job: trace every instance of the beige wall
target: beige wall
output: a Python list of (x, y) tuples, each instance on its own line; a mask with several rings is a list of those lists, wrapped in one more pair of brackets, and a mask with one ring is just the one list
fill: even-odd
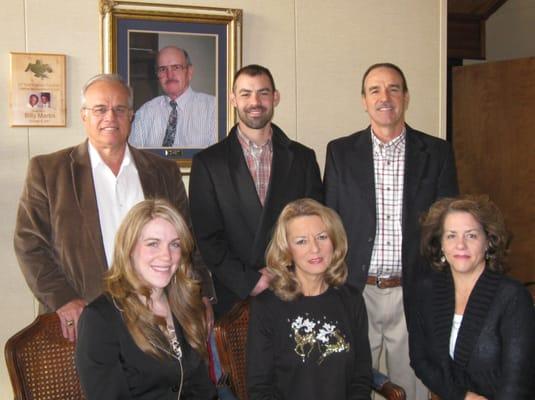
[[(444, 107), (445, 1), (411, 0), (396, 2), (389, 0), (268, 0), (209, 0), (203, 1), (187, 0), (188, 4), (244, 9), (243, 62), (264, 64), (272, 70), (282, 97), (274, 119), (290, 136), (309, 145), (317, 151), (319, 164), (323, 167), (325, 145), (330, 139), (353, 132), (367, 126), (367, 118), (361, 107), (359, 93), (360, 77), (368, 65), (380, 61), (391, 61), (399, 64), (406, 73), (411, 93), (411, 101), (408, 120), (413, 126), (437, 135), (443, 133)], [(0, 134), (0, 184), (4, 192), (0, 199), (4, 222), (0, 230), (0, 249), (4, 262), (0, 291), (3, 295), (0, 304), (2, 323), (0, 329), (0, 344), (3, 348), (6, 339), (31, 321), (35, 315), (33, 299), (22, 278), (12, 248), (12, 240), (16, 209), (29, 157), (78, 143), (84, 138), (78, 116), (79, 101), (78, 92), (84, 81), (99, 70), (99, 19), (96, 0), (13, 0), (3, 2), (0, 17), (0, 91), (0, 120), (3, 124)], [(67, 54), (67, 80), (68, 122), (66, 128), (10, 128), (7, 124), (7, 98), (10, 51), (56, 52)], [(0, 398), (7, 399), (13, 397), (3, 362), (0, 368)]]

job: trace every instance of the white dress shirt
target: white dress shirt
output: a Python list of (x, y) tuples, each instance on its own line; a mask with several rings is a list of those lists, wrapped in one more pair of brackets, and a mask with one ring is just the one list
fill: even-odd
[(127, 145), (124, 156), (119, 172), (116, 176), (104, 162), (95, 148), (88, 141), (90, 159), (96, 196), (102, 236), (108, 266), (111, 266), (113, 255), (115, 236), (121, 222), (130, 209), (136, 204), (145, 198), (137, 170)]
[[(216, 104), (215, 97), (207, 94), (195, 92), (190, 87), (175, 100), (177, 104), (177, 128), (173, 147), (188, 148), (205, 148), (217, 142)], [(145, 103), (136, 111), (129, 140), (130, 144), (137, 148), (156, 147), (161, 147), (164, 139), (170, 114), (172, 109), (169, 104), (171, 100), (168, 96), (164, 95), (155, 98)]]

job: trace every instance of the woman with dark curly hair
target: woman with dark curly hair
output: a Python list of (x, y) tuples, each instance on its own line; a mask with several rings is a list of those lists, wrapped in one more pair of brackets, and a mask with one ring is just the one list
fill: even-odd
[(485, 197), (464, 196), (457, 198), (445, 198), (433, 204), (422, 221), (422, 234), (421, 249), (435, 271), (417, 283), (410, 310), (409, 331), (411, 364), (417, 375), (430, 390), (439, 395), (442, 400), (478, 400), (491, 399), (512, 400), (533, 399), (535, 395), (533, 383), (535, 376), (535, 315), (531, 297), (526, 289), (518, 282), (504, 275), (504, 260), (509, 240), (502, 215), (497, 206)]
[(344, 284), (347, 277), (347, 267), (344, 261), (347, 251), (347, 239), (340, 219), (335, 212), (311, 199), (300, 199), (288, 204), (279, 216), (266, 257), (268, 271), (272, 276), (270, 288), (252, 299), (247, 348), (247, 381), (250, 400), (263, 399), (290, 399), (325, 400), (370, 399), (371, 362), (365, 305), (359, 291)]
[(76, 360), (82, 386), (88, 400), (137, 399), (215, 399), (215, 389), (208, 377), (207, 365), (206, 330), (199, 282), (193, 278), (190, 257), (194, 244), (187, 225), (181, 215), (168, 203), (162, 200), (145, 200), (132, 207), (117, 231), (112, 265), (105, 278), (105, 293), (87, 306), (84, 310), (79, 321)]

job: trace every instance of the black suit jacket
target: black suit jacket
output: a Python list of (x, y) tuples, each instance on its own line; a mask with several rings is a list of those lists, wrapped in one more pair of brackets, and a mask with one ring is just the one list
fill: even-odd
[(168, 356), (163, 359), (157, 359), (144, 353), (135, 343), (124, 322), (120, 312), (108, 297), (101, 295), (84, 309), (79, 322), (79, 334), (76, 345), (76, 364), (83, 390), (88, 400), (109, 400), (124, 399), (155, 400), (177, 400), (181, 377), (183, 374), (183, 385), (180, 399), (206, 400), (215, 398), (215, 389), (208, 376), (208, 366), (189, 345), (182, 334), (182, 330), (176, 319), (174, 320), (175, 330), (182, 349), (182, 370), (177, 359)]
[(533, 399), (535, 394), (535, 314), (531, 295), (520, 283), (508, 277), (484, 270), (471, 293), (466, 307), (454, 350), (454, 361), (449, 357), (449, 343), (455, 306), (455, 289), (449, 268), (446, 272), (437, 272), (417, 282), (411, 304), (412, 316), (409, 328), (409, 338), (411, 365), (423, 383), (444, 400), (463, 400), (467, 391), (472, 391), (489, 399), (500, 400), (512, 399), (519, 400)]
[[(362, 290), (367, 279), (376, 232), (376, 204), (374, 170), (371, 128), (332, 141), (328, 145), (324, 179), (326, 204), (340, 214), (347, 233), (349, 248), (347, 258), (349, 273), (348, 282)], [(452, 148), (447, 142), (415, 130), (407, 126), (402, 219), (402, 259), (404, 298), (405, 305), (410, 284), (422, 271), (419, 266), (426, 265), (422, 260), (419, 252), (420, 238), (419, 218), (438, 198), (458, 195), (457, 179)]]
[(323, 192), (321, 178), (314, 151), (289, 139), (277, 126), (273, 125), (273, 155), (270, 183), (263, 208), (260, 202), (237, 135), (236, 126), (232, 129), (227, 138), (197, 154), (193, 159), (189, 186), (190, 206), (193, 228), (202, 257), (213, 274), (218, 302), (215, 307), (218, 316), (228, 310), (236, 301), (247, 297), (256, 284), (260, 277), (259, 269), (265, 267), (265, 251), (271, 236), (272, 229), (283, 207), (295, 199), (308, 197), (323, 201)]

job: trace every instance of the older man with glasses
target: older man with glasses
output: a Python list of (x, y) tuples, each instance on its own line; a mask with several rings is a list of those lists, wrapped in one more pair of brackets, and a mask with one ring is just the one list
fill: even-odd
[(186, 50), (171, 46), (161, 49), (158, 53), (156, 71), (164, 95), (158, 96), (142, 105), (136, 113), (132, 128), (132, 133), (129, 140), (130, 144), (136, 147), (176, 147), (205, 148), (217, 141), (215, 96), (196, 92), (189, 86), (194, 74), (194, 67)]
[[(64, 336), (72, 341), (76, 339), (77, 321), (84, 306), (102, 292), (102, 278), (112, 260), (115, 234), (123, 218), (132, 206), (147, 198), (164, 198), (173, 204), (189, 222), (189, 207), (180, 171), (176, 163), (128, 146), (127, 141), (131, 126), (133, 97), (131, 90), (118, 75), (102, 74), (91, 78), (82, 89), (81, 117), (88, 139), (79, 145), (50, 154), (37, 156), (30, 160), (27, 177), (19, 205), (14, 241), (15, 251), (22, 271), (30, 288), (40, 303), (40, 312), (56, 312), (60, 318)], [(209, 321), (213, 321), (211, 306), (208, 299), (214, 296), (209, 274), (197, 255), (193, 262), (203, 284), (203, 293)]]

